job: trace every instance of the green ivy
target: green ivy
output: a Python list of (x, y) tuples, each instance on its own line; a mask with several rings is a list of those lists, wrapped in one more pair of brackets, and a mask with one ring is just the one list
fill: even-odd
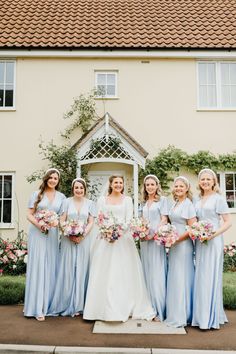
[(144, 176), (148, 174), (153, 174), (157, 175), (160, 180), (163, 189), (167, 189), (169, 185), (169, 182), (173, 180), (172, 176), (178, 174), (181, 168), (185, 169), (196, 174), (203, 168), (210, 168), (217, 172), (217, 171), (236, 170), (236, 153), (230, 154), (224, 154), (216, 156), (212, 153), (208, 151), (200, 151), (194, 154), (188, 154), (182, 150), (175, 147), (176, 146), (169, 145), (167, 148), (161, 149), (158, 155), (151, 160), (147, 160), (145, 169), (142, 169), (139, 174), (140, 180), (143, 180)]

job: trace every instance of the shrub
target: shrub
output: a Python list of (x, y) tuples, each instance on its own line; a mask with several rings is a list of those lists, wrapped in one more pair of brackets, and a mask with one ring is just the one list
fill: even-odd
[(23, 235), (22, 231), (14, 241), (4, 240), (0, 237), (0, 274), (17, 275), (26, 273), (27, 251), (27, 244), (25, 240), (24, 242)]
[(25, 285), (25, 277), (23, 276), (1, 276), (0, 279), (0, 305), (8, 305), (20, 303), (23, 303), (24, 299)]
[(231, 244), (227, 245), (224, 246), (224, 272), (229, 272), (227, 271), (235, 272), (236, 270), (236, 242), (232, 242)]
[(223, 297), (224, 307), (228, 309), (236, 309), (236, 272), (229, 272), (223, 274)]

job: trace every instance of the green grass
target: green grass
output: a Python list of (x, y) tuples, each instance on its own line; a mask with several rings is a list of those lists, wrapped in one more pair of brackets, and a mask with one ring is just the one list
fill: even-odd
[(23, 303), (24, 299), (25, 281), (25, 276), (21, 275), (22, 276), (1, 276), (0, 279), (0, 305), (7, 305), (14, 304)]
[[(20, 276), (0, 276), (0, 305), (7, 305), (12, 304), (23, 303), (24, 299), (25, 278), (24, 274)], [(223, 289), (224, 307), (227, 309), (236, 309), (236, 272), (228, 272), (223, 274)]]
[(236, 309), (236, 272), (226, 272), (228, 273), (223, 273), (223, 295), (224, 307), (227, 309)]

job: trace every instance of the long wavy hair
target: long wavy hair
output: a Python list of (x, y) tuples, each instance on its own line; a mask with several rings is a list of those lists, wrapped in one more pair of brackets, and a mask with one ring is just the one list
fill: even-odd
[(157, 187), (156, 192), (154, 197), (154, 201), (158, 202), (160, 199), (163, 193), (162, 192), (161, 185), (159, 179), (154, 175), (148, 175), (144, 178), (142, 188), (142, 198), (143, 202), (146, 202), (148, 199), (148, 194), (146, 188), (146, 181), (149, 179), (151, 179), (155, 181)]
[[(115, 178), (121, 178), (123, 182), (124, 185), (124, 177), (121, 175), (111, 175), (109, 178), (108, 194), (109, 196), (112, 192), (112, 186), (111, 188), (112, 183)], [(121, 192), (123, 195), (124, 191), (124, 186)]]
[(34, 204), (34, 210), (36, 210), (38, 205), (42, 199), (43, 197), (43, 195), (47, 186), (47, 183), (50, 178), (52, 174), (57, 173), (58, 177), (58, 183), (55, 188), (57, 190), (58, 190), (60, 182), (60, 175), (59, 175), (57, 170), (51, 169), (43, 176), (42, 182), (40, 186), (39, 187), (39, 191), (38, 196)]

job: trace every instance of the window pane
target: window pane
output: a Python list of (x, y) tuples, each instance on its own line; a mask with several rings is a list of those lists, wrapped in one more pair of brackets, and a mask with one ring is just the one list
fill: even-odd
[(3, 178), (4, 177), (0, 176), (0, 198), (2, 198), (2, 182)]
[(231, 86), (231, 107), (236, 107), (236, 84), (235, 86)]
[(235, 201), (234, 197), (234, 193), (232, 192), (226, 192), (226, 197), (227, 203), (230, 208), (234, 208)]
[(115, 74), (107, 74), (107, 84), (110, 85), (115, 85)]
[(199, 91), (199, 98), (200, 102), (198, 103), (200, 103), (200, 107), (206, 107), (208, 105), (207, 102), (207, 86), (200, 86)]
[(115, 94), (115, 86), (109, 85), (107, 87), (107, 95), (112, 96), (116, 95)]
[(11, 84), (13, 84), (14, 80), (14, 63), (6, 63), (6, 83)]
[(4, 200), (3, 203), (3, 222), (6, 223), (10, 223), (11, 221), (11, 200)]
[(222, 91), (221, 89), (222, 97), (222, 106), (225, 107), (229, 107), (230, 105), (230, 86), (222, 86)]
[(106, 83), (106, 74), (97, 74), (97, 84), (100, 85), (105, 85)]
[(0, 222), (2, 222), (2, 215), (1, 217), (2, 213), (2, 200), (0, 200)]
[(13, 105), (13, 87), (12, 85), (8, 85), (6, 86), (5, 97), (5, 106), (8, 107), (12, 107)]
[(215, 64), (213, 63), (211, 64), (207, 64), (208, 72), (208, 84), (214, 84), (215, 86), (216, 81), (215, 68)]
[(228, 84), (230, 83), (229, 74), (229, 64), (224, 63), (222, 64), (221, 65), (221, 79), (223, 86), (224, 84)]
[(4, 86), (0, 85), (0, 107), (3, 107), (4, 99), (4, 92), (3, 87)]
[(230, 64), (230, 80), (231, 84), (236, 84), (236, 64), (232, 64), (234, 63)]
[(216, 105), (216, 87), (214, 86), (208, 86), (208, 106), (211, 107), (215, 107)]
[(0, 62), (0, 84), (3, 84), (4, 82), (4, 73), (5, 63)]
[(101, 85), (98, 85), (97, 88), (97, 92), (98, 96), (105, 96), (106, 92), (106, 87)]
[(206, 84), (207, 82), (207, 64), (200, 63), (199, 66), (199, 84), (202, 85)]
[(4, 176), (4, 198), (12, 198), (12, 176)]
[(232, 190), (234, 189), (233, 178), (233, 174), (225, 174), (226, 190)]

